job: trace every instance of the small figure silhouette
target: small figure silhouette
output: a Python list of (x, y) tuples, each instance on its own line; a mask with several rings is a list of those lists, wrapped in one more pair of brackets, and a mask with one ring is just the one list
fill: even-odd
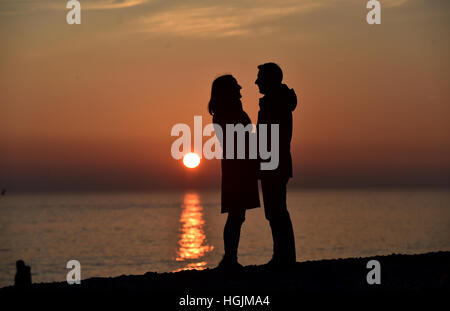
[(1, 194), (2, 196), (6, 194), (6, 189), (2, 189)]
[(16, 267), (17, 271), (15, 277), (15, 281), (14, 286), (17, 288), (26, 288), (30, 287), (32, 283), (31, 276), (31, 270), (30, 266), (25, 265), (25, 262), (22, 260), (18, 260), (16, 263)]

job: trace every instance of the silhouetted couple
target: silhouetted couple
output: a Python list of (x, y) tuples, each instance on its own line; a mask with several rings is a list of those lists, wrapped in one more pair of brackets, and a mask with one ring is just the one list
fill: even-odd
[[(260, 93), (264, 95), (259, 101), (260, 109), (258, 113), (257, 130), (258, 136), (260, 124), (267, 124), (268, 133), (267, 137), (271, 137), (270, 129), (272, 124), (279, 124), (279, 163), (277, 168), (273, 170), (261, 170), (260, 165), (261, 159), (249, 160), (249, 132), (246, 133), (246, 159), (226, 159), (226, 124), (241, 124), (245, 126), (251, 124), (251, 120), (243, 109), (240, 94), (241, 87), (232, 75), (219, 76), (212, 84), (211, 97), (208, 108), (210, 113), (213, 117), (213, 123), (220, 125), (223, 130), (223, 138), (219, 139), (224, 155), (221, 161), (222, 170), (221, 201), (221, 213), (229, 213), (224, 230), (224, 244), (225, 254), (218, 267), (229, 271), (242, 268), (237, 259), (238, 248), (241, 228), (244, 221), (246, 209), (260, 207), (258, 188), (258, 178), (261, 182), (265, 216), (270, 224), (273, 240), (273, 256), (268, 265), (275, 268), (292, 266), (296, 260), (295, 244), (292, 224), (286, 203), (286, 186), (288, 181), (292, 176), (292, 163), (290, 149), (290, 144), (292, 136), (292, 112), (298, 103), (295, 92), (282, 83), (283, 76), (282, 71), (276, 63), (267, 63), (257, 67), (259, 71), (255, 83), (258, 87)], [(237, 137), (235, 132), (234, 143), (234, 153), (237, 149)], [(269, 142), (265, 146), (272, 146)]]

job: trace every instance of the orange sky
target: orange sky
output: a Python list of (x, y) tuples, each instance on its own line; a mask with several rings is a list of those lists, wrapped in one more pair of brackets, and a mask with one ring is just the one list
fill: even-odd
[(140, 1), (80, 0), (82, 11), (82, 25), (66, 25), (64, 1), (23, 1), (5, 0), (0, 3), (0, 34), (2, 43), (0, 62), (0, 186), (19, 190), (100, 189), (141, 189), (194, 186), (219, 183), (219, 163), (203, 161), (198, 169), (189, 171), (170, 157), (170, 128), (177, 123), (193, 124), (193, 115), (202, 115), (205, 122), (211, 120), (206, 110), (212, 79), (224, 73), (232, 73), (242, 86), (244, 108), (256, 123), (259, 95), (254, 84), (258, 65), (267, 61), (278, 62), (284, 71), (286, 83), (296, 90), (301, 102), (294, 114), (293, 148), (295, 184), (309, 186), (422, 185), (448, 185), (450, 169), (450, 90), (449, 2), (445, 1), (407, 0), (382, 0), (382, 24), (373, 26), (365, 22), (365, 1), (270, 0), (262, 1)]

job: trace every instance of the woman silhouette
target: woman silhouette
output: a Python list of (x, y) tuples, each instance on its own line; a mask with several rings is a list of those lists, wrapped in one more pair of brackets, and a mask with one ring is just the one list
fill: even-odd
[(237, 140), (235, 131), (234, 133), (234, 155), (233, 159), (225, 159), (227, 138), (226, 127), (227, 124), (242, 124), (244, 127), (252, 123), (242, 107), (240, 91), (241, 87), (232, 75), (224, 75), (215, 79), (212, 85), (211, 96), (208, 107), (209, 112), (213, 117), (213, 122), (215, 126), (220, 126), (223, 134), (222, 138), (218, 137), (223, 151), (223, 158), (221, 161), (222, 177), (221, 190), (221, 213), (228, 213), (228, 217), (224, 229), (224, 246), (225, 254), (218, 267), (219, 269), (234, 270), (242, 268), (237, 259), (237, 255), (240, 236), (241, 227), (245, 219), (245, 213), (246, 209), (260, 207), (257, 178), (258, 164), (257, 160), (248, 160), (248, 154), (249, 135), (254, 135), (246, 132), (245, 143), (246, 159), (237, 159), (236, 155), (237, 147)]

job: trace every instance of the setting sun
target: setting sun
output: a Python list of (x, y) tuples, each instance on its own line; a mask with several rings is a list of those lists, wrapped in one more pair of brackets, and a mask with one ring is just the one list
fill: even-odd
[(185, 166), (189, 168), (193, 168), (197, 167), (200, 163), (200, 157), (195, 153), (187, 153), (183, 158), (183, 162)]

